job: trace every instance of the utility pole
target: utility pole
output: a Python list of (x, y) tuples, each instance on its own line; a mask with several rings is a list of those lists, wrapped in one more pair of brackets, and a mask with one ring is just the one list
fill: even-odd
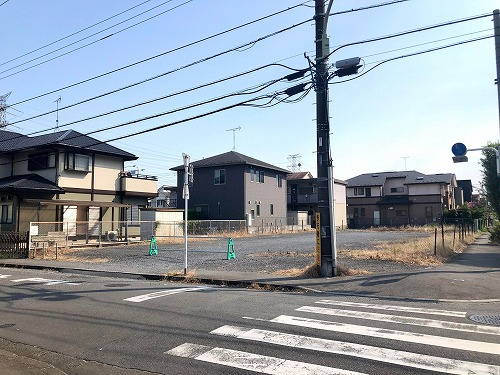
[(61, 96), (60, 96), (54, 101), (56, 104), (56, 130), (55, 128), (54, 132), (59, 130), (59, 125), (58, 112), (58, 108), (59, 104), (61, 101)]
[(496, 62), (496, 67), (497, 77), (495, 81), (497, 85), (499, 114), (499, 130), (500, 128), (500, 9), (493, 10), (494, 31)]
[[(317, 230), (317, 253), (319, 249), (320, 276), (325, 277), (330, 277), (335, 275), (335, 268), (332, 245), (331, 215), (330, 204), (331, 196), (329, 180), (329, 170), (332, 164), (330, 153), (330, 132), (328, 102), (328, 73), (327, 66), (329, 50), (328, 39), (326, 33), (327, 18), (328, 16), (325, 12), (325, 4), (324, 0), (315, 0), (315, 15), (316, 73), (314, 78), (316, 87), (316, 109), (317, 131), (317, 176), (318, 198), (318, 213), (317, 218), (319, 221), (316, 226)], [(329, 10), (333, 1), (331, 0), (328, 9)], [(330, 178), (334, 177), (330, 173)]]

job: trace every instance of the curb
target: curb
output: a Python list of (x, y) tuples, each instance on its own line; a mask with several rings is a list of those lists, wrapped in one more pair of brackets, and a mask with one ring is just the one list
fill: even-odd
[(340, 296), (359, 297), (383, 300), (394, 300), (412, 302), (443, 303), (499, 303), (500, 299), (482, 299), (476, 300), (466, 299), (462, 300), (393, 296), (377, 296), (369, 294), (327, 291), (311, 288), (301, 285), (280, 284), (275, 282), (262, 282), (250, 280), (231, 280), (217, 279), (209, 277), (204, 277), (177, 275), (165, 275), (138, 273), (107, 271), (100, 271), (76, 268), (71, 268), (40, 265), (22, 265), (2, 262), (0, 267), (11, 268), (55, 271), (61, 273), (71, 273), (94, 276), (140, 280), (165, 281), (187, 283), (201, 283), (209, 285), (216, 285), (240, 288), (245, 288), (260, 289), (272, 291), (289, 292), (312, 293), (324, 295)]

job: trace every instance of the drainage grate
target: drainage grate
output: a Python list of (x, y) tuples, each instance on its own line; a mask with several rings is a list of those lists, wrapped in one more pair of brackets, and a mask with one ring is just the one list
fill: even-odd
[(475, 322), (481, 323), (489, 325), (493, 325), (500, 326), (500, 315), (471, 315), (473, 316), (469, 316), (469, 319)]

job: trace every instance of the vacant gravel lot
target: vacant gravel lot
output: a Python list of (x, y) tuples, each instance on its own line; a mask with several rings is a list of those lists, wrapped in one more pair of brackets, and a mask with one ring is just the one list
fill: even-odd
[[(189, 241), (188, 252), (188, 270), (221, 270), (251, 272), (271, 273), (281, 270), (305, 268), (314, 262), (315, 246), (315, 232), (299, 232), (295, 233), (274, 235), (259, 235), (248, 237), (234, 238), (234, 246), (236, 253), (236, 259), (227, 260), (227, 238), (199, 241), (194, 239)], [(172, 244), (163, 244), (159, 238), (158, 255), (149, 256), (149, 244), (96, 248), (81, 250), (73, 250), (65, 255), (71, 263), (79, 262), (82, 269), (89, 265), (95, 269), (111, 271), (161, 274), (169, 272), (183, 271), (184, 265), (184, 243)], [(370, 260), (353, 260), (345, 256), (349, 249), (372, 248), (381, 241), (398, 241), (433, 235), (427, 232), (383, 231), (346, 230), (337, 232), (338, 265), (349, 268), (366, 270), (372, 272), (393, 272), (416, 269), (420, 267), (384, 261)], [(61, 265), (68, 262), (61, 259)]]

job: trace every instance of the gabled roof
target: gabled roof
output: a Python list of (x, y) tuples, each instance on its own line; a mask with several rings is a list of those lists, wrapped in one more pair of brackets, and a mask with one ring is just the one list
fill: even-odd
[(36, 174), (27, 174), (25, 175), (21, 175), (8, 177), (0, 179), (0, 190), (15, 191), (32, 191), (56, 193), (63, 193), (66, 191), (57, 185), (50, 181)]
[[(192, 163), (194, 168), (205, 168), (222, 166), (233, 165), (248, 165), (272, 170), (287, 173), (289, 173), (289, 171), (262, 161), (255, 159), (245, 155), (239, 153), (235, 151), (230, 151), (225, 153), (214, 156), (196, 161)], [(170, 169), (176, 171), (183, 170), (185, 166), (181, 165), (180, 166), (174, 167)]]
[(313, 176), (310, 172), (306, 171), (308, 172), (299, 172), (291, 173), (287, 175), (287, 180), (297, 180), (308, 179), (312, 179), (313, 177)]
[(121, 157), (126, 160), (137, 160), (136, 156), (132, 154), (104, 142), (72, 130), (63, 131), (31, 137), (29, 137), (18, 133), (3, 131), (0, 131), (0, 152), (8, 153), (25, 150), (35, 149), (50, 146), (59, 146), (76, 149), (89, 150), (98, 153)]
[(426, 175), (416, 171), (399, 171), (397, 172), (383, 172), (367, 173), (351, 178), (347, 180), (348, 187), (354, 187), (383, 186), (387, 179), (396, 179), (394, 178), (404, 179), (403, 185), (423, 184), (442, 183), (451, 184), (456, 175), (452, 174), (436, 174)]

